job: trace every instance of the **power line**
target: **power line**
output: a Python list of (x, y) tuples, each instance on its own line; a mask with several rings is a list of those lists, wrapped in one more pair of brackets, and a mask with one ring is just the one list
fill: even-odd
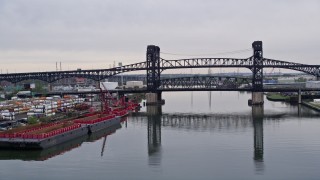
[(241, 49), (243, 50), (239, 50), (224, 52), (215, 53), (205, 54), (186, 54), (174, 53), (162, 52), (159, 53), (169, 55), (180, 56), (210, 56), (217, 55), (232, 54), (242, 53), (245, 52), (253, 50), (251, 49)]

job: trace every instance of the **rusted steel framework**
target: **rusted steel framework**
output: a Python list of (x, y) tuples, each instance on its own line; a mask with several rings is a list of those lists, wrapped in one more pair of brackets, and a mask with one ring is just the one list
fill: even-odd
[(251, 69), (253, 74), (252, 75), (252, 87), (253, 91), (262, 92), (263, 86), (263, 55), (262, 42), (260, 41), (256, 41), (252, 43), (253, 53), (253, 65)]
[(146, 60), (147, 64), (147, 72), (146, 70), (147, 76), (147, 87), (148, 91), (152, 92), (156, 92), (160, 84), (160, 73), (161, 75), (160, 66), (160, 49), (158, 46), (150, 45), (147, 48)]
[(50, 83), (54, 82), (60, 79), (68, 78), (73, 77), (78, 77), (92, 79), (96, 81), (100, 81), (109, 77), (120, 73), (129, 72), (133, 71), (146, 70), (146, 62), (138, 62), (140, 63), (136, 63), (108, 69), (102, 69), (86, 70), (64, 71), (39, 72), (21, 73), (0, 74), (0, 81), (6, 81), (14, 83), (20, 82), (25, 80), (34, 79), (41, 80)]

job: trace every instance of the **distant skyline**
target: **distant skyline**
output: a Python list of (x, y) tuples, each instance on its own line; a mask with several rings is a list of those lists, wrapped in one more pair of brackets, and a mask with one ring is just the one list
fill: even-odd
[[(152, 44), (160, 46), (162, 52), (193, 55), (198, 54), (213, 54), (238, 50), (250, 49), (252, 41), (261, 40), (264, 44), (264, 57), (309, 64), (320, 64), (320, 1), (316, 0), (301, 1), (295, 0), (263, 0), (259, 1), (249, 0), (238, 1), (234, 0), (164, 0), (160, 1), (146, 0), (41, 0), (0, 0), (0, 56), (2, 73), (41, 71), (56, 71), (56, 62), (62, 62), (62, 70), (110, 68), (109, 66), (119, 62), (126, 64), (145, 61), (146, 46)], [(253, 52), (249, 50), (238, 54), (214, 55), (207, 57), (234, 57), (243, 58), (251, 56)], [(189, 57), (162, 54), (161, 57), (167, 59), (176, 59)]]

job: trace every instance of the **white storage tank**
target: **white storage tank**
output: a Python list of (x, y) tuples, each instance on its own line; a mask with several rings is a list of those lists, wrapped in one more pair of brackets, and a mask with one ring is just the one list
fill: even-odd
[(320, 103), (320, 99), (314, 99), (313, 102), (318, 103)]
[(113, 90), (117, 88), (118, 86), (118, 82), (100, 82), (100, 86), (102, 89), (103, 90)]
[(128, 88), (143, 88), (143, 81), (127, 81), (125, 87)]

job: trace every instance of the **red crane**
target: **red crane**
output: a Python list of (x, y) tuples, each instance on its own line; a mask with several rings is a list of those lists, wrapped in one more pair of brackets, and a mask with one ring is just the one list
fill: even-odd
[(107, 114), (111, 112), (111, 107), (109, 106), (124, 106), (124, 98), (126, 97), (122, 97), (122, 98), (118, 100), (113, 97), (107, 89), (105, 85), (102, 83), (100, 83), (103, 87), (105, 90), (102, 89), (100, 84), (100, 86), (99, 86), (101, 98), (101, 113), (105, 113)]

